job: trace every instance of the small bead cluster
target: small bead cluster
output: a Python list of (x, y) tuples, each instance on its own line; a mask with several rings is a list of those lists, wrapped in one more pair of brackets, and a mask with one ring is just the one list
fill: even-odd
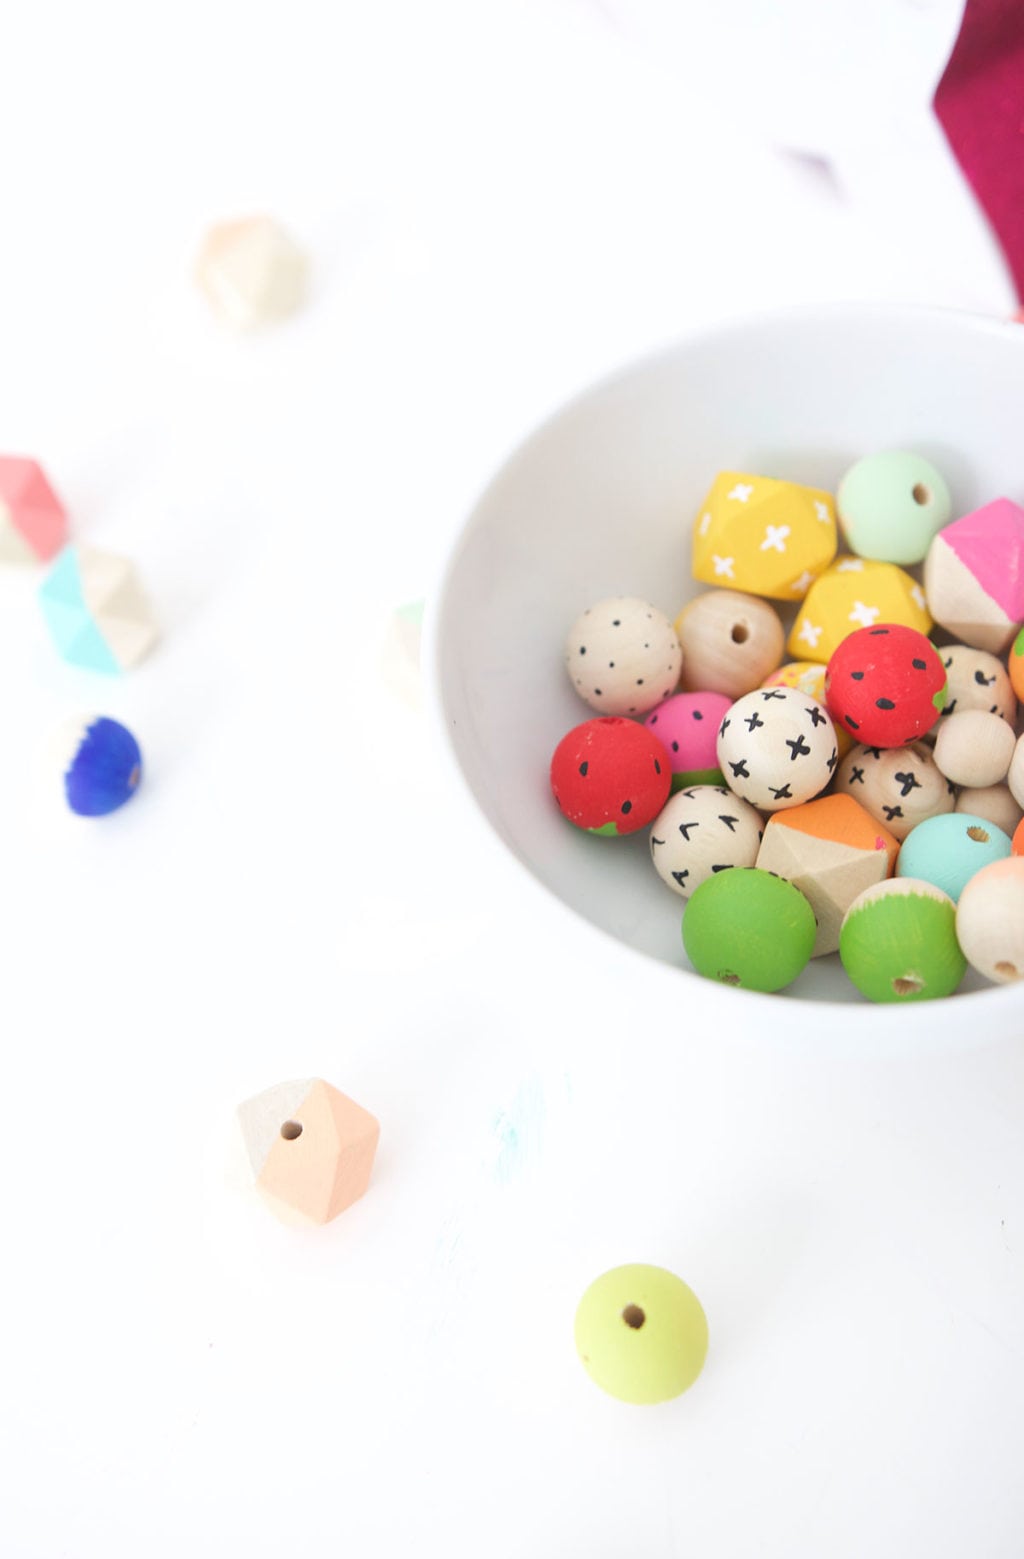
[(852, 983), (869, 1000), (903, 1002), (953, 993), (970, 965), (994, 984), (1024, 978), (1024, 738), (1017, 735), (1018, 699), (1024, 699), (1024, 510), (1003, 497), (957, 518), (942, 474), (917, 454), (887, 451), (857, 461), (831, 492), (734, 470), (717, 475), (693, 522), (692, 577), (712, 587), (690, 599), (673, 621), (651, 602), (627, 595), (592, 603), (569, 628), (564, 657), (574, 689), (596, 714), (569, 731), (554, 750), (550, 776), (555, 802), (575, 827), (611, 837), (649, 830), (649, 851), (657, 879), (685, 901), (681, 938), (693, 969), (723, 983), (774, 992), (796, 980), (811, 958), (836, 951)]

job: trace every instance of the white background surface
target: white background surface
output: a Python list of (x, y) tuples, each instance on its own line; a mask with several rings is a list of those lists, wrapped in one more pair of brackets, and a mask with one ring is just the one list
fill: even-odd
[[(886, 1063), (781, 1058), (768, 1036), (706, 1031), (699, 1012), (651, 1010), (640, 964), (606, 962), (457, 806), (427, 727), (380, 680), (379, 654), (392, 607), (426, 592), (462, 515), (491, 470), (530, 425), (591, 377), (700, 323), (766, 304), (838, 297), (908, 298), (1007, 313), (1013, 304), (1002, 268), (926, 117), (927, 84), (871, 78), (907, 131), (880, 154), (849, 128), (777, 125), (755, 99), (764, 82), (792, 80), (805, 6), (781, 6), (777, 25), (664, 41), (650, 7), (577, 3), (181, 4), (161, 15), (107, 0), (26, 7), (5, 26), (1, 442), (44, 461), (82, 539), (136, 558), (166, 629), (160, 652), (123, 683), (102, 682), (57, 660), (36, 611), (31, 574), (0, 577), (4, 1003), (4, 1261), (0, 1394), (0, 1547), (12, 1559), (151, 1554), (543, 1556), (1019, 1556), (1023, 1505), (1016, 1446), (1023, 1352), (1021, 1054), (1016, 1044)], [(224, 1184), (224, 1160), (235, 1103), (282, 1078), (323, 1074), (380, 1116), (384, 1133), (371, 1193), (320, 1235), (290, 1233)], [(571, 1315), (592, 1276), (628, 1259), (662, 1262), (690, 1281), (708, 1310), (713, 1346), (702, 1381), (676, 1405), (633, 1411), (600, 1396), (574, 1360)], [(290, 325), (252, 341), (224, 337), (191, 289), (190, 261), (210, 222), (258, 207), (275, 212), (308, 246), (317, 272), (312, 306)], [(92, 828), (41, 807), (34, 757), (55, 722), (90, 707), (127, 719), (148, 759), (145, 787), (126, 812)], [(881, 51), (913, 23), (940, 63), (955, 26), (949, 6), (894, 3), (870, 13)], [(837, 49), (835, 104), (855, 101), (861, 57)], [(778, 152), (785, 138), (833, 155), (842, 178)]]

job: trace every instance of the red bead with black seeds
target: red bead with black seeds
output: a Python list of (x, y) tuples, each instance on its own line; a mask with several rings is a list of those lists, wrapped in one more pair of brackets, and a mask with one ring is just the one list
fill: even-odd
[(827, 664), (824, 686), (826, 704), (836, 724), (867, 746), (885, 748), (899, 747), (922, 736), (936, 723), (946, 700), (946, 675), (940, 654), (924, 633), (900, 624), (881, 624), (856, 630), (842, 641)]
[(586, 721), (572, 730), (559, 742), (551, 761), (550, 780), (555, 800), (566, 818), (579, 828), (608, 835), (621, 835), (636, 832), (648, 826), (666, 804), (671, 786), (671, 771), (665, 750), (657, 738), (643, 726), (623, 717), (600, 717)]

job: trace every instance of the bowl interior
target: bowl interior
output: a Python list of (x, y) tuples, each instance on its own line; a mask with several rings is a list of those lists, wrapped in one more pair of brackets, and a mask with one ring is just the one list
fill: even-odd
[[(564, 636), (580, 611), (605, 596), (645, 596), (672, 619), (686, 600), (706, 588), (689, 577), (690, 529), (703, 497), (720, 468), (770, 475), (831, 489), (858, 456), (879, 448), (910, 448), (928, 457), (946, 475), (958, 514), (1000, 495), (1024, 501), (1020, 407), (1024, 402), (1024, 330), (962, 315), (929, 310), (835, 307), (730, 324), (683, 343), (594, 387), (544, 424), (508, 461), (481, 498), (454, 547), (436, 604), (432, 672), (448, 740), (471, 793), (498, 835), (536, 879), (578, 914), (623, 943), (678, 970), (689, 969), (679, 936), (684, 902), (660, 883), (648, 859), (648, 829), (626, 839), (598, 839), (567, 826), (551, 799), (547, 773), (553, 748), (568, 729), (594, 714), (573, 692), (563, 665)], [(861, 1002), (834, 955), (812, 961), (787, 994), (810, 1001)], [(996, 993), (970, 973), (962, 989), (984, 1002)], [(909, 1018), (935, 1005), (901, 1008)]]

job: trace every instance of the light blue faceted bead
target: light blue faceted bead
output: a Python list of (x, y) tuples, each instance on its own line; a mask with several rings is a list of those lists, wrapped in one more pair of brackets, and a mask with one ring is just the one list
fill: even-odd
[(1005, 832), (986, 819), (966, 813), (948, 813), (929, 818), (915, 826), (903, 841), (897, 861), (895, 876), (922, 879), (943, 890), (955, 902), (970, 879), (985, 866), (1011, 854), (1011, 839)]
[(920, 455), (897, 451), (883, 451), (863, 457), (846, 472), (837, 489), (837, 511), (840, 525), (850, 550), (863, 557), (908, 566), (922, 561), (937, 531), (949, 522), (953, 508), (947, 484), (936, 468)]

